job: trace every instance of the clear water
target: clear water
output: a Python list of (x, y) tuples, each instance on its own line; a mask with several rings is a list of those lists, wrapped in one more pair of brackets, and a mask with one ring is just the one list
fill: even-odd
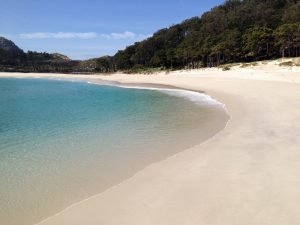
[[(96, 194), (121, 181), (153, 162), (160, 160), (183, 149), (191, 146), (209, 137), (225, 126), (227, 117), (223, 109), (219, 104), (207, 101), (203, 96), (193, 96), (188, 93), (169, 91), (168, 94), (155, 90), (127, 89), (116, 87), (95, 85), (82, 82), (74, 82), (37, 79), (18, 79), (2, 78), (0, 82), (0, 224), (7, 225), (27, 225), (36, 223), (58, 212), (71, 204)], [(194, 98), (198, 98), (198, 102), (187, 100), (184, 95)]]

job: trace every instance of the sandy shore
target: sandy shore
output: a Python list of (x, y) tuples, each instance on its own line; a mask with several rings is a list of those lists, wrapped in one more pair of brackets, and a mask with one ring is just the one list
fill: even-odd
[(40, 223), (44, 225), (165, 225), (267, 225), (299, 224), (300, 219), (300, 77), (299, 68), (292, 69), (266, 65), (260, 67), (242, 69), (238, 68), (224, 72), (218, 69), (175, 72), (167, 75), (161, 74), (148, 76), (142, 75), (83, 76), (30, 74), (10, 74), (2, 73), (0, 76), (30, 77), (35, 76), (46, 76), (60, 78), (84, 79), (96, 81), (100, 79), (125, 83), (145, 83), (171, 85), (188, 89), (204, 91), (225, 104), (231, 118), (227, 127), (211, 139), (192, 148), (181, 152), (163, 161), (152, 164), (131, 178), (112, 188), (91, 198), (71, 206), (62, 212)]

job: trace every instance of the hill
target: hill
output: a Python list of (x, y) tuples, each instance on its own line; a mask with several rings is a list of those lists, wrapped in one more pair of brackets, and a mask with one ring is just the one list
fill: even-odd
[(10, 40), (0, 36), (0, 71), (19, 72), (67, 72), (65, 73), (76, 71), (76, 70), (81, 71), (79, 66), (79, 61), (72, 60), (66, 56), (61, 54), (57, 53), (50, 54), (45, 52), (43, 53), (29, 51), (26, 53), (22, 50)]
[(7, 65), (13, 66), (20, 65), (21, 65), (24, 60), (26, 56), (24, 52), (17, 46), (11, 41), (3, 37), (0, 37), (0, 71)]
[(98, 61), (99, 63), (98, 68), (103, 68), (103, 71), (112, 70), (120, 70), (135, 71), (141, 69), (157, 67), (165, 69), (174, 69), (208, 67), (217, 66), (221, 64), (235, 62), (247, 62), (285, 57), (296, 57), (300, 55), (300, 0), (228, 0), (223, 4), (216, 7), (199, 17), (192, 18), (167, 28), (159, 30), (151, 38), (128, 47), (111, 58), (106, 57)]
[(23, 51), (11, 41), (3, 37), (0, 37), (0, 50), (12, 52), (17, 52), (22, 53)]
[(61, 60), (67, 61), (71, 61), (71, 60), (68, 56), (58, 53), (53, 53), (52, 55), (51, 53), (52, 59)]
[(12, 42), (4, 38), (0, 38), (0, 71), (47, 72), (63, 72), (67, 73), (98, 72), (106, 73), (118, 71), (135, 72), (152, 69), (158, 70), (189, 69), (203, 67), (212, 67), (235, 62), (249, 62), (287, 57), (295, 57), (300, 56), (300, 0), (227, 0), (221, 5), (215, 7), (201, 16), (192, 18), (167, 28), (159, 30), (146, 40), (136, 43), (118, 52), (113, 56), (108, 56), (82, 61), (74, 61), (58, 53), (54, 54), (31, 52), (24, 53)]

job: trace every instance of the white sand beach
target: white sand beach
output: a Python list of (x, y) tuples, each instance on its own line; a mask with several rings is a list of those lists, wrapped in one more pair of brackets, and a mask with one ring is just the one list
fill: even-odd
[(300, 73), (299, 67), (278, 67), (278, 61), (260, 63), (254, 67), (241, 68), (237, 65), (227, 72), (220, 69), (209, 69), (164, 73), (152, 75), (134, 75), (116, 74), (108, 76), (82, 75), (36, 74), (1, 73), (0, 77), (44, 77), (91, 80), (95, 82), (99, 79), (124, 83), (137, 84), (141, 83), (171, 85), (181, 88), (202, 91), (225, 104), (231, 119), (226, 128), (207, 141), (147, 167), (130, 178), (115, 186), (93, 197), (75, 204), (54, 216), (42, 221), (39, 225), (281, 225), (285, 224), (292, 225), (299, 224), (300, 218)]

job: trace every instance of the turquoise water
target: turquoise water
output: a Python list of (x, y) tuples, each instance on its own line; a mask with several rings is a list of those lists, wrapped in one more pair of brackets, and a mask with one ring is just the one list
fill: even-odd
[(27, 225), (36, 223), (58, 212), (71, 204), (96, 194), (125, 179), (152, 162), (157, 161), (206, 139), (225, 126), (227, 117), (222, 106), (204, 96), (180, 91), (166, 91), (135, 89), (129, 89), (111, 86), (103, 86), (81, 82), (75, 82), (38, 79), (20, 79), (2, 78), (0, 84), (0, 224), (11, 225)]

